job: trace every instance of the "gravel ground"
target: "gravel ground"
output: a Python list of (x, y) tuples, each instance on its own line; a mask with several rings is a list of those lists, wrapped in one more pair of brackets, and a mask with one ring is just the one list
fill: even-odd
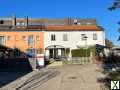
[(104, 77), (104, 75), (100, 72), (99, 72), (95, 69), (97, 68), (96, 65), (92, 64), (88, 64), (84, 65), (67, 65), (56, 67), (56, 70), (60, 72), (60, 74), (44, 83), (39, 85), (38, 87), (34, 88), (34, 90), (101, 90), (100, 83), (98, 83), (98, 79), (102, 77)]
[(40, 70), (34, 71), (25, 75), (22, 77), (8, 84), (1, 88), (0, 89), (1, 90), (102, 90), (100, 86), (101, 86), (99, 82), (98, 81), (99, 77), (100, 78), (105, 76), (100, 72), (99, 72), (95, 69), (97, 68), (96, 65), (92, 64), (88, 64), (84, 65), (69, 65), (53, 66), (44, 68)]

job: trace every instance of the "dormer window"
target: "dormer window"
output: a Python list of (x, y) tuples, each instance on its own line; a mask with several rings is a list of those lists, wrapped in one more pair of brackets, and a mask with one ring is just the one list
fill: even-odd
[(77, 19), (74, 19), (74, 23), (77, 23)]
[(16, 22), (18, 23), (15, 25), (20, 26), (20, 22)]
[(23, 22), (21, 22), (21, 26), (25, 26), (25, 23)]
[(25, 26), (25, 22), (17, 22), (17, 24), (15, 25), (20, 26)]
[(85, 24), (90, 25), (93, 23), (88, 22)]
[(81, 25), (80, 21), (79, 23), (78, 21), (77, 25)]

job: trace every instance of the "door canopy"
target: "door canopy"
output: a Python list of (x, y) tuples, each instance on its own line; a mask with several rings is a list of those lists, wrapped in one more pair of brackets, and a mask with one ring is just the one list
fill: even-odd
[(60, 45), (52, 45), (50, 46), (49, 46), (45, 48), (46, 50), (49, 49), (56, 49), (54, 48), (60, 49), (64, 49), (66, 48)]

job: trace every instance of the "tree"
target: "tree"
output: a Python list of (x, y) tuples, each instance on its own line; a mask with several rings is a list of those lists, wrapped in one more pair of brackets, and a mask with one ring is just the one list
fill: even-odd
[(115, 0), (112, 5), (112, 7), (111, 5), (108, 9), (112, 11), (113, 10), (118, 9), (116, 8), (120, 8), (120, 0)]
[(115, 46), (114, 45), (113, 42), (108, 39), (105, 39), (105, 42), (106, 46), (111, 47)]
[[(116, 10), (116, 9), (120, 8), (120, 0), (115, 0), (112, 5), (108, 8), (110, 11)], [(119, 41), (120, 39), (120, 35), (117, 40)], [(118, 30), (119, 34), (120, 32), (120, 27)], [(118, 21), (119, 26), (120, 25), (120, 21)]]

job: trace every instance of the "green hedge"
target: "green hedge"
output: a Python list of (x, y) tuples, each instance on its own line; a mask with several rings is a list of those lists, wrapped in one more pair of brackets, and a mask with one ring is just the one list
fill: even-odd
[(70, 49), (68, 47), (66, 50), (66, 55), (69, 55), (70, 51)]
[(89, 48), (87, 49), (79, 48), (81, 49), (75, 49), (71, 50), (72, 56), (73, 57), (90, 57), (90, 49)]

